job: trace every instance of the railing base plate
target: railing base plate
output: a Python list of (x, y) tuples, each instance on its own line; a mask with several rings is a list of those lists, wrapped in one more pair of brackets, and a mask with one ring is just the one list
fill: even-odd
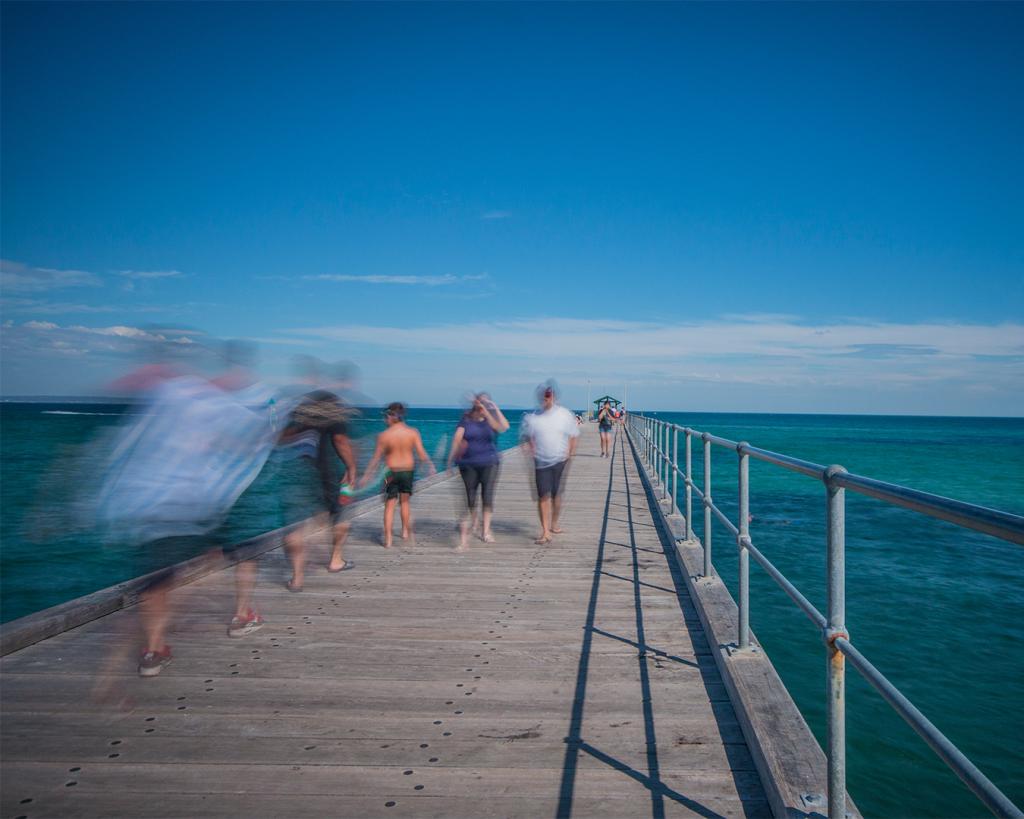
[(745, 648), (741, 648), (735, 643), (731, 643), (724, 646), (727, 653), (730, 657), (740, 658), (750, 656), (758, 656), (761, 652), (759, 647), (752, 644)]

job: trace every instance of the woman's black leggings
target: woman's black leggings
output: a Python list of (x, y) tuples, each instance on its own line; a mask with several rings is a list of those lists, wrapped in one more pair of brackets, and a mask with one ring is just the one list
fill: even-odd
[(460, 465), (459, 470), (465, 486), (468, 506), (472, 511), (475, 507), (478, 486), (481, 492), (483, 509), (492, 510), (495, 487), (500, 469), (498, 463), (486, 466), (478, 466)]

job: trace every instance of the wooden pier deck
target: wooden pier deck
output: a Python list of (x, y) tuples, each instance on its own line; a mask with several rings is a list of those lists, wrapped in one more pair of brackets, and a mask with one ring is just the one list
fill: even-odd
[[(439, 482), (413, 497), (418, 543), (388, 551), (379, 547), (379, 512), (368, 512), (354, 522), (348, 553), (358, 566), (337, 576), (311, 566), (303, 594), (284, 591), (285, 561), (279, 549), (262, 556), (257, 600), (269, 624), (246, 639), (227, 639), (225, 615), (231, 605), (233, 573), (222, 570), (176, 590), (180, 610), (169, 635), (176, 659), (159, 677), (141, 680), (135, 675), (136, 612), (130, 607), (15, 652), (0, 660), (2, 817), (397, 816), (464, 817), (613, 816), (770, 816), (765, 793), (676, 561), (665, 549), (628, 444), (620, 435), (613, 460), (601, 459), (594, 427), (587, 427), (569, 476), (561, 534), (549, 545), (535, 546), (536, 516), (526, 461), (518, 449), (505, 456), (496, 504), (494, 546), (475, 541), (467, 554), (453, 552), (459, 479)], [(96, 679), (110, 681), (103, 698), (97, 697)]]

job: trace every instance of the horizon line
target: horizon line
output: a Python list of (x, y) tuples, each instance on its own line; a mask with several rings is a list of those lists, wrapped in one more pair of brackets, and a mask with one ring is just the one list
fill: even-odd
[[(685, 409), (635, 409), (630, 411), (639, 414), (743, 415), (802, 416), (818, 416), (892, 418), (992, 419), (997, 420), (1024, 420), (1024, 413), (1017, 415), (993, 415), (921, 414), (901, 412), (857, 413), (835, 411), (799, 412), (795, 411), (717, 410)], [(133, 403), (133, 399), (122, 396), (19, 395), (7, 396), (0, 395), (0, 403), (54, 403), (83, 404), (96, 403), (121, 404)], [(409, 409), (465, 410), (463, 406), (455, 404), (419, 404), (412, 402), (404, 402)], [(506, 405), (506, 409), (527, 411), (536, 409), (536, 406)], [(357, 408), (379, 408), (377, 404), (352, 404)], [(561, 404), (571, 409), (572, 404)]]

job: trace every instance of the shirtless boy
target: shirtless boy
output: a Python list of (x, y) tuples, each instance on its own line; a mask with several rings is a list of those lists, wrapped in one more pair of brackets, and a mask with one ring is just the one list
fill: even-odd
[(384, 529), (383, 546), (389, 549), (392, 545), (392, 532), (395, 504), (399, 500), (402, 526), (402, 540), (409, 540), (413, 537), (410, 508), (410, 498), (412, 493), (415, 467), (417, 458), (427, 465), (429, 474), (434, 474), (436, 469), (424, 449), (420, 433), (405, 423), (406, 407), (398, 401), (388, 405), (385, 414), (387, 429), (378, 435), (374, 453), (364, 473), (363, 486), (371, 480), (381, 459), (389, 470), (384, 486), (386, 496), (383, 521)]

